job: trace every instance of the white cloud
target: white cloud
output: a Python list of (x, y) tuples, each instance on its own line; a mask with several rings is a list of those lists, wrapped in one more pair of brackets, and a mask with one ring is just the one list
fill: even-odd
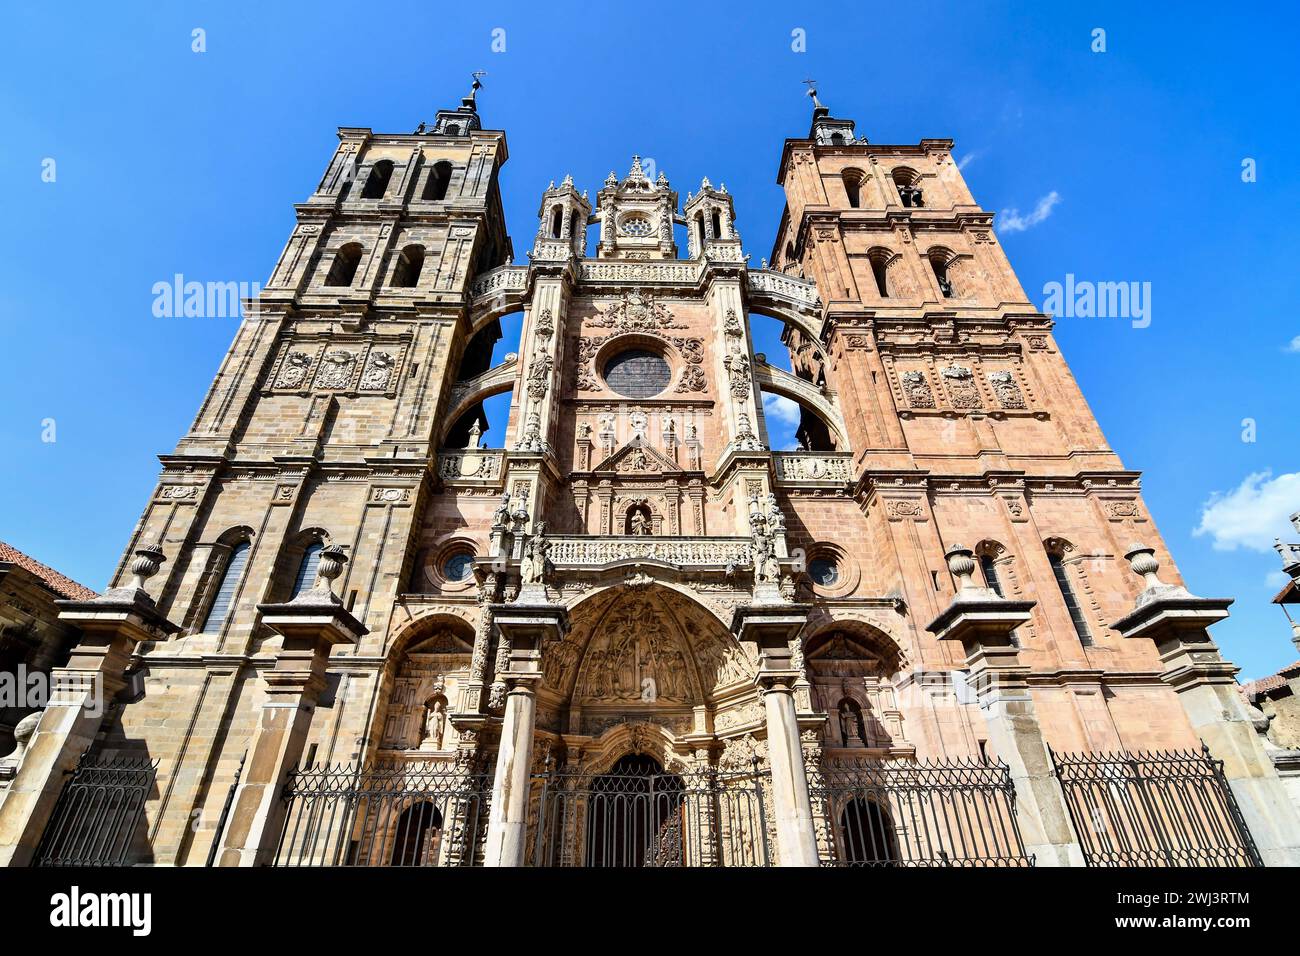
[(1291, 339), (1286, 349), (1286, 351), (1294, 353), (1300, 353), (1300, 334)]
[(801, 419), (801, 413), (800, 406), (795, 402), (783, 396), (772, 394), (763, 394), (764, 415), (769, 420), (774, 419), (783, 424), (797, 427)]
[(1249, 474), (1236, 489), (1229, 492), (1216, 492), (1203, 504), (1200, 523), (1193, 536), (1211, 535), (1215, 550), (1233, 551), (1240, 547), (1261, 552), (1271, 550), (1275, 538), (1295, 537), (1295, 532), (1289, 521), (1289, 515), (1300, 510), (1300, 472), (1283, 474), (1273, 478), (1270, 470)]
[(972, 150), (964, 155), (957, 163), (957, 167), (959, 171), (963, 171), (969, 164), (982, 155), (981, 151), (977, 150)]
[(1003, 209), (997, 220), (999, 232), (1017, 232), (1024, 231), (1046, 220), (1051, 214), (1053, 209), (1061, 200), (1060, 194), (1053, 190), (1039, 200), (1033, 211), (1029, 215), (1022, 216), (1018, 209)]

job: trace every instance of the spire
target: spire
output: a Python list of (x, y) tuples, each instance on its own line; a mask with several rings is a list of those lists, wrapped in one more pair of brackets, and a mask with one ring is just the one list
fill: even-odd
[(640, 180), (646, 178), (642, 167), (640, 156), (634, 154), (633, 159), (632, 166), (627, 178), (631, 180), (635, 179)]
[(807, 95), (812, 99), (814, 108), (814, 114), (820, 113), (824, 115), (828, 114), (828, 109), (819, 101), (816, 86), (816, 81), (813, 79), (805, 79), (804, 82), (808, 87)]

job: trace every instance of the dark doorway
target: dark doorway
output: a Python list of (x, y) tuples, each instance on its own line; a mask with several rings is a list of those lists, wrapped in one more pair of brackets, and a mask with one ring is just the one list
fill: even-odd
[(593, 780), (588, 804), (585, 865), (591, 867), (680, 866), (684, 865), (682, 836), (683, 780), (675, 774), (666, 774), (658, 761), (646, 755), (626, 755), (606, 773)]
[(437, 806), (428, 801), (419, 801), (408, 807), (399, 817), (395, 829), (390, 865), (407, 867), (435, 865), (439, 841), (443, 825), (442, 816)]
[(900, 860), (892, 820), (888, 812), (882, 809), (875, 801), (856, 797), (846, 805), (841, 815), (840, 826), (843, 845), (843, 863), (854, 866), (896, 866)]

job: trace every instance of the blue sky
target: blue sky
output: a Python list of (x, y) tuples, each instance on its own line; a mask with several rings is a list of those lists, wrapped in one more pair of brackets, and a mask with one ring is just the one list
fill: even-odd
[[(1151, 282), (1151, 325), (1136, 329), (1128, 319), (1061, 318), (1057, 338), (1107, 436), (1128, 467), (1144, 471), (1145, 496), (1193, 591), (1237, 598), (1232, 617), (1213, 632), (1250, 677), (1295, 660), (1282, 613), (1267, 602), (1281, 582), (1270, 542), (1300, 505), (1297, 416), (1289, 398), (1300, 362), (1295, 293), (1297, 18), (1292, 5), (1186, 5), (1146, 13), (1117, 5), (931, 4), (817, 5), (805, 13), (767, 2), (711, 11), (696, 4), (479, 6), (394, 2), (376, 6), (316, 3), (87, 4), (73, 20), (39, 4), (10, 5), (0, 43), (2, 231), (0, 238), (0, 448), (0, 537), (93, 587), (103, 587), (157, 477), (157, 459), (184, 433), (235, 331), (234, 319), (154, 318), (152, 286), (178, 273), (200, 281), (264, 282), (294, 221), (292, 206), (312, 192), (344, 124), (407, 132), (463, 95), (471, 69), (488, 70), (479, 104), (487, 127), (506, 129), (512, 156), (502, 175), (507, 218), (520, 260), (533, 233), (540, 190), (566, 173), (594, 192), (611, 168), (624, 173), (634, 152), (654, 160), (684, 195), (705, 175), (735, 195), (739, 228), (754, 261), (768, 255), (783, 201), (774, 181), (783, 138), (806, 133), (810, 108), (800, 81), (816, 77), (825, 102), (875, 143), (950, 136), (978, 202), (1027, 227), (1000, 236), (1030, 298), (1041, 305), (1045, 283), (1077, 279)], [(762, 326), (757, 347), (775, 359), (780, 351)], [(1256, 161), (1257, 182), (1242, 182), (1244, 159)], [(1094, 28), (1105, 29), (1106, 52), (1092, 52)], [(191, 50), (193, 29), (205, 30), (206, 52)], [(41, 180), (45, 159), (55, 159), (55, 182)], [(492, 51), (495, 28), (504, 30), (505, 52)], [(1254, 420), (1254, 441), (1243, 441), (1243, 419)]]

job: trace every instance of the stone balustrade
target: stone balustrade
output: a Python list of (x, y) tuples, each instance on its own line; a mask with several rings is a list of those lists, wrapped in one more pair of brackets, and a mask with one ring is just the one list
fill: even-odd
[(501, 475), (504, 461), (504, 449), (445, 449), (438, 452), (438, 475), (445, 481), (494, 481)]
[(471, 298), (476, 299), (487, 295), (504, 292), (523, 292), (526, 287), (528, 271), (527, 266), (502, 266), (484, 273), (475, 280), (471, 288)]
[(660, 537), (638, 536), (548, 536), (550, 562), (559, 567), (595, 567), (626, 560), (652, 560), (683, 567), (747, 565), (752, 563), (751, 541), (747, 538), (735, 537)]
[(819, 309), (821, 304), (816, 285), (811, 282), (771, 270), (752, 270), (747, 273), (748, 288), (751, 294), (764, 294), (787, 299), (799, 306), (811, 309)]
[(851, 455), (847, 453), (817, 452), (781, 452), (772, 454), (777, 480), (784, 483), (809, 482), (823, 482), (846, 483), (852, 480), (851, 465)]

